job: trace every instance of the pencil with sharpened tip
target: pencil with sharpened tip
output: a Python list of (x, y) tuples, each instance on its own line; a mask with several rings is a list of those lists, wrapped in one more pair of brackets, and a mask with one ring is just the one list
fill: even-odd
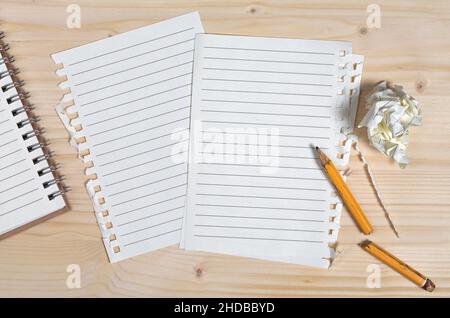
[(373, 233), (373, 228), (366, 217), (362, 210), (360, 206), (350, 191), (339, 172), (334, 165), (330, 159), (317, 146), (316, 149), (319, 155), (319, 159), (332, 184), (333, 184), (352, 217), (360, 230), (363, 234), (367, 235)]

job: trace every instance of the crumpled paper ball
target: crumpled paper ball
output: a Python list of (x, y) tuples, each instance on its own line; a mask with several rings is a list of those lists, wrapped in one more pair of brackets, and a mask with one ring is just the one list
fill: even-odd
[(404, 168), (409, 162), (406, 153), (409, 140), (408, 135), (408, 130), (410, 126), (417, 126), (421, 125), (422, 120), (420, 108), (418, 102), (411, 96), (405, 93), (402, 86), (394, 85), (386, 81), (382, 81), (375, 86), (371, 94), (367, 95), (366, 106), (369, 110), (357, 127), (367, 127), (368, 137), (370, 144), (388, 157), (392, 158), (399, 163), (400, 167)]

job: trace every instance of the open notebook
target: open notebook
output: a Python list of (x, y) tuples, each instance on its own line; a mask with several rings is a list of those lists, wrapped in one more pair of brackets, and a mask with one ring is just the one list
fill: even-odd
[[(28, 114), (31, 106), (23, 101), (29, 96), (20, 89), (24, 83), (15, 76), (19, 72), (10, 64), (14, 59), (7, 54), (8, 45), (0, 41), (0, 236), (60, 210), (66, 206), (62, 196), (63, 190), (59, 188), (58, 183), (62, 180), (52, 175), (57, 167), (48, 164), (49, 153), (43, 152), (44, 143), (40, 142), (38, 138), (42, 130), (34, 129), (33, 125), (38, 119)], [(3, 33), (0, 33), (0, 38), (3, 38)]]
[(288, 39), (199, 34), (196, 39), (191, 120), (190, 160), (184, 238), (182, 245), (187, 249), (232, 254), (323, 267), (328, 267), (333, 256), (332, 243), (336, 241), (339, 224), (341, 205), (319, 164), (312, 146), (320, 146), (338, 165), (348, 161), (349, 143), (338, 146), (346, 139), (342, 133), (353, 127), (363, 57), (352, 55), (350, 42), (294, 40)]
[[(187, 164), (185, 158), (187, 154), (194, 44), (195, 34), (204, 32), (198, 13), (191, 13), (52, 55), (53, 60), (61, 67), (56, 73), (67, 78), (60, 86), (67, 91), (59, 110), (62, 119), (71, 133), (73, 142), (77, 147), (83, 160), (89, 167), (86, 172), (90, 179), (87, 185), (109, 257), (112, 262), (167, 246), (179, 243), (184, 209), (187, 179)], [(179, 160), (174, 160), (173, 147), (180, 149)], [(172, 139), (175, 131), (182, 135), (181, 139)]]

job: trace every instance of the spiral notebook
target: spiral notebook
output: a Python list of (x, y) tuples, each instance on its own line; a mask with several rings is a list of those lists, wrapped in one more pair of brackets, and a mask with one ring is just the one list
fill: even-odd
[(62, 196), (64, 189), (60, 187), (61, 178), (54, 175), (56, 167), (48, 163), (49, 153), (43, 149), (45, 145), (39, 138), (42, 131), (34, 127), (38, 118), (30, 115), (31, 106), (25, 102), (29, 95), (22, 90), (23, 81), (17, 78), (18, 70), (11, 65), (13, 57), (7, 54), (9, 46), (3, 42), (3, 33), (0, 33), (0, 157), (0, 235), (8, 233), (63, 209), (66, 205)]
[(72, 142), (77, 148), (82, 159), (88, 166), (86, 173), (90, 177), (87, 187), (92, 200), (104, 243), (111, 262), (179, 243), (181, 232), (187, 181), (187, 155), (194, 42), (195, 34), (203, 32), (199, 14), (195, 12), (141, 28), (53, 55), (53, 59), (60, 67), (56, 74), (66, 77), (60, 87), (67, 91), (58, 112), (72, 136)]
[(222, 35), (201, 34), (196, 36), (192, 101), (190, 157), (184, 236), (182, 244), (186, 249), (223, 253), (327, 268), (334, 256), (332, 245), (337, 239), (341, 205), (319, 163), (313, 146), (320, 146), (339, 165), (348, 161), (350, 143), (344, 140), (354, 124), (362, 67), (362, 57), (352, 55), (350, 42), (332, 41), (319, 41)]

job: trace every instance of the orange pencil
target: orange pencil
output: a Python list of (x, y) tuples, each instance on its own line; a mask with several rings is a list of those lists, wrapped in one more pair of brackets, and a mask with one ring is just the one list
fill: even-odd
[(402, 275), (420, 287), (427, 291), (431, 292), (435, 289), (435, 285), (432, 281), (421, 274), (376, 244), (369, 240), (366, 240), (360, 243), (360, 245), (363, 249), (376, 258)]
[(340, 174), (330, 159), (316, 146), (317, 153), (318, 152), (320, 161), (324, 169), (328, 175), (330, 180), (336, 189), (348, 210), (361, 232), (366, 235), (370, 234), (374, 231), (372, 227), (355, 198), (353, 196)]

